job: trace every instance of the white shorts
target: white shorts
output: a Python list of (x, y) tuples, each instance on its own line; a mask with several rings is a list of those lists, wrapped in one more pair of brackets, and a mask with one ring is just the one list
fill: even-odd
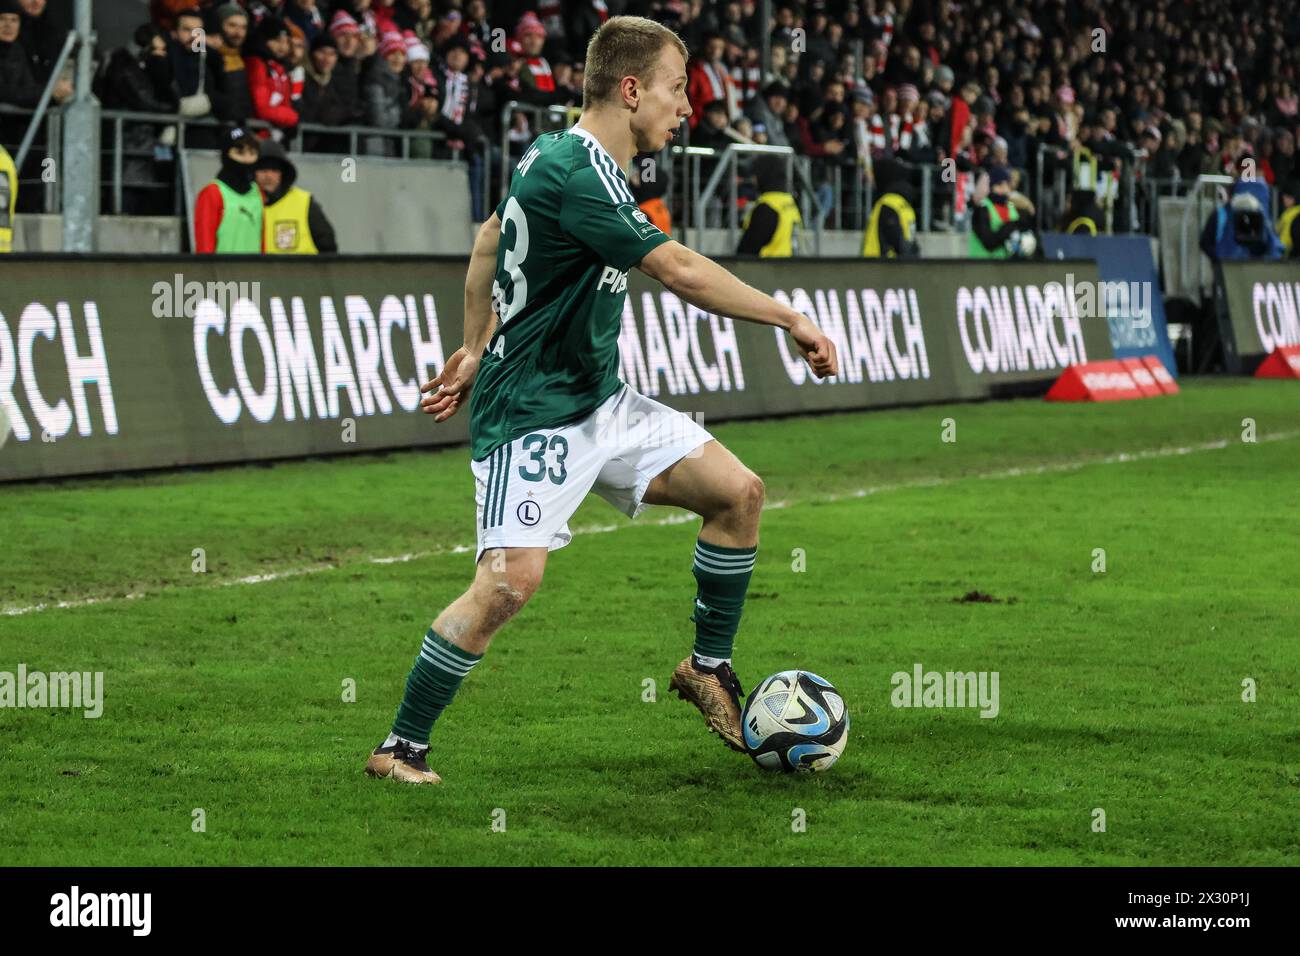
[(649, 483), (668, 467), (702, 449), (712, 436), (690, 416), (652, 400), (625, 385), (583, 420), (558, 428), (537, 430), (500, 447), (483, 460), (470, 463), (476, 482), (477, 540), (476, 563), (486, 550), (513, 547), (545, 547), (552, 551), (568, 544), (572, 537), (568, 522), (591, 489), (631, 518), (645, 509), (642, 500)]

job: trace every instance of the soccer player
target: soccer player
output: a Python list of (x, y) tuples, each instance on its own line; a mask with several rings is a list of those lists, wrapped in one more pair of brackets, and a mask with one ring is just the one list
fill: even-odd
[(837, 374), (835, 346), (808, 318), (742, 282), (715, 263), (669, 238), (638, 210), (623, 171), (637, 152), (661, 152), (691, 111), (687, 96), (686, 48), (676, 33), (648, 19), (617, 15), (601, 26), (588, 43), (581, 119), (576, 127), (539, 136), (519, 161), (506, 198), (476, 234), (465, 283), (464, 345), (450, 356), (440, 375), (423, 387), (422, 409), (442, 423), (468, 402), (477, 513), (477, 569), (472, 585), (436, 617), (414, 663), (390, 735), (369, 756), (366, 773), (412, 783), (440, 783), (426, 759), (432, 727), (501, 627), (529, 601), (541, 582), (548, 552), (570, 543), (569, 520), (591, 489), (631, 517), (650, 504), (675, 505), (703, 518), (694, 556), (694, 649), (673, 672), (670, 688), (701, 711), (709, 728), (735, 750), (744, 750), (740, 719), (743, 691), (731, 665), (732, 649), (755, 559), (764, 489), (761, 480), (689, 416), (642, 396), (618, 379), (618, 347), (628, 269), (637, 268), (702, 310), (786, 329), (817, 377)]

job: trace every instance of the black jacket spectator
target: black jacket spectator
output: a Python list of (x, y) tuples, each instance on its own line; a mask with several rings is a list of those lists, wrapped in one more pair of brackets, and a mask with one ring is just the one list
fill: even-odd
[[(306, 123), (341, 127), (364, 122), (365, 113), (359, 94), (354, 70), (350, 64), (339, 61), (334, 43), (328, 34), (321, 34), (313, 42), (307, 65), (302, 97), (299, 106), (300, 120)], [(304, 135), (304, 150), (345, 152), (348, 147), (348, 137), (341, 135), (312, 133)]]
[(47, 81), (72, 25), (71, 20), (72, 3), (50, 3), (46, 0), (38, 0), (36, 16), (23, 11), (21, 18), (21, 29), (19, 41), (27, 52), (34, 74), (40, 83)]
[(247, 39), (247, 16), (235, 13), (228, 4), (218, 8), (218, 17), (223, 13), (231, 14), (220, 20), (219, 27), (223, 45), (220, 51), (210, 50), (207, 59), (209, 82), (206, 91), (211, 101), (213, 114), (220, 120), (239, 124), (254, 114), (247, 72), (241, 50)]
[[(147, 24), (136, 29), (132, 46), (115, 50), (110, 56), (99, 78), (96, 91), (105, 109), (158, 113), (174, 113), (177, 108), (177, 99), (164, 39), (155, 27)], [(158, 183), (155, 150), (165, 123), (127, 122), (123, 127), (122, 211), (129, 214), (160, 214), (171, 211), (171, 191)], [(104, 209), (112, 212), (109, 177), (106, 173)]]
[(108, 109), (158, 113), (176, 112), (177, 101), (170, 62), (166, 54), (158, 51), (153, 45), (160, 34), (151, 25), (137, 29), (133, 46), (116, 49), (110, 56), (104, 68), (97, 93), (104, 107)]
[[(26, 50), (21, 43), (21, 31), (17, 42), (0, 42), (0, 102), (28, 109), (34, 108), (38, 103), (43, 87), (35, 75)], [(0, 3), (0, 12), (5, 12), (5, 6)]]

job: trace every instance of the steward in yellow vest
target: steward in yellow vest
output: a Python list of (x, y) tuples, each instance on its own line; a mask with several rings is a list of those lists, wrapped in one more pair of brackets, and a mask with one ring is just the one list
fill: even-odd
[(336, 253), (338, 249), (334, 231), (320, 206), (310, 193), (294, 186), (298, 172), (279, 143), (268, 140), (262, 143), (260, 156), (256, 166), (255, 177), (264, 197), (263, 223), (264, 237), (263, 250), (265, 254), (285, 254), (312, 255), (320, 253)]
[(872, 258), (918, 257), (919, 251), (916, 236), (916, 215), (910, 200), (912, 192), (904, 175), (885, 159), (876, 164), (876, 180), (882, 192), (874, 204), (864, 233), (862, 256)]
[(1101, 234), (1103, 230), (1104, 216), (1096, 203), (1094, 191), (1080, 188), (1072, 193), (1070, 203), (1058, 221), (1058, 231), (1070, 234), (1083, 234), (1095, 236)]
[(1280, 199), (1283, 209), (1276, 222), (1276, 231), (1285, 249), (1284, 258), (1300, 258), (1300, 180), (1293, 180), (1283, 184), (1280, 188)]
[(0, 144), (0, 254), (12, 252), (13, 227), (18, 187), (18, 173), (10, 154)]
[(781, 157), (761, 155), (755, 163), (756, 178), (760, 193), (746, 212), (744, 230), (737, 250), (738, 254), (758, 255), (762, 257), (790, 257), (797, 251), (802, 225), (802, 221), (796, 200), (785, 188), (785, 162)]

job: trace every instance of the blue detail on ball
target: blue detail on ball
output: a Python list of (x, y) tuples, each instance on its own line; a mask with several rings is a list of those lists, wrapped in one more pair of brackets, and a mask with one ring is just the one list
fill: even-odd
[(785, 757), (791, 767), (797, 768), (809, 766), (814, 760), (804, 761), (803, 757), (808, 756), (819, 757), (829, 755), (830, 751), (820, 744), (807, 743), (809, 744), (800, 744), (790, 747), (786, 752)]
[(784, 722), (790, 730), (804, 736), (816, 736), (829, 730), (831, 725), (829, 714), (820, 706), (810, 701), (802, 700), (800, 701), (811, 706), (808, 712), (817, 715), (817, 722), (810, 724), (795, 723), (787, 718)]

